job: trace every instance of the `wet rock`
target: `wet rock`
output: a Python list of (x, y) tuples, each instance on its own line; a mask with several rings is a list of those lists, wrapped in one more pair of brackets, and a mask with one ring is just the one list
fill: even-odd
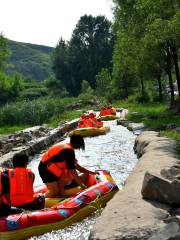
[(146, 199), (156, 201), (163, 203), (174, 204), (179, 204), (180, 206), (180, 193), (179, 195), (180, 189), (180, 181), (176, 180), (170, 181), (163, 178), (159, 175), (150, 173), (147, 171), (145, 174), (144, 178), (141, 192), (144, 199)]

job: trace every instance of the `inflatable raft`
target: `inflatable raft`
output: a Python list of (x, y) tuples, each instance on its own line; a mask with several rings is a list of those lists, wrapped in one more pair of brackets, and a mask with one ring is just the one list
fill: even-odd
[(98, 209), (104, 207), (106, 204), (114, 195), (118, 191), (118, 187), (108, 172), (103, 170), (104, 171), (99, 171), (101, 175), (92, 176), (89, 183), (94, 182), (94, 184), (81, 192), (75, 194), (69, 198), (63, 199), (47, 199), (48, 204), (53, 206), (42, 210), (34, 211), (28, 211), (18, 214), (13, 214), (8, 216), (0, 217), (0, 239), (7, 240), (12, 240), (26, 239), (32, 236), (37, 236), (50, 231), (64, 228), (72, 224), (72, 223), (80, 221)]
[(114, 115), (104, 115), (106, 116), (102, 116), (97, 119), (100, 119), (102, 121), (106, 121), (118, 119), (118, 117)]
[(91, 127), (83, 128), (78, 128), (70, 132), (69, 132), (68, 136), (76, 135), (80, 135), (84, 137), (90, 137), (100, 135), (102, 135), (109, 131), (110, 131), (110, 127), (106, 126), (98, 128)]

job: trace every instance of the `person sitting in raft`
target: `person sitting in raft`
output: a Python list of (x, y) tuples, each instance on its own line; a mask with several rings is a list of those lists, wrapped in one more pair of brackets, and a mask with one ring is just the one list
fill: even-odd
[(100, 111), (99, 117), (100, 115), (100, 117), (103, 116), (109, 115), (109, 113), (107, 109), (107, 107), (102, 107)]
[(81, 118), (78, 124), (78, 127), (81, 128), (94, 127), (98, 127), (98, 126), (95, 122), (90, 119), (89, 115), (83, 114), (81, 117)]
[[(79, 165), (75, 157), (75, 150), (80, 149), (85, 150), (85, 145), (83, 137), (79, 135), (72, 135), (70, 139), (70, 143), (58, 143), (49, 148), (43, 155), (41, 160), (39, 164), (39, 173), (41, 177), (47, 188), (46, 197), (68, 197), (65, 193), (65, 186), (71, 184), (73, 181), (83, 189), (86, 189), (86, 185), (84, 183), (87, 179), (89, 174), (100, 174), (96, 171), (91, 171)], [(79, 176), (77, 170), (83, 174)]]
[(28, 210), (35, 210), (44, 208), (45, 199), (43, 195), (40, 195), (34, 196), (33, 181), (34, 183), (35, 176), (31, 169), (27, 168), (28, 161), (28, 157), (27, 155), (23, 153), (23, 154), (15, 154), (12, 160), (13, 165), (13, 169), (9, 169), (7, 170), (8, 178), (8, 185), (7, 183), (6, 187), (8, 190), (10, 203), (12, 207), (22, 208)]
[(11, 207), (9, 203), (8, 194), (7, 188), (6, 185), (8, 181), (8, 175), (6, 174), (1, 170), (0, 171), (0, 216), (8, 215), (8, 214), (10, 211)]
[(90, 113), (89, 114), (89, 119), (94, 123), (97, 128), (103, 127), (103, 122), (96, 118), (94, 113), (92, 112)]

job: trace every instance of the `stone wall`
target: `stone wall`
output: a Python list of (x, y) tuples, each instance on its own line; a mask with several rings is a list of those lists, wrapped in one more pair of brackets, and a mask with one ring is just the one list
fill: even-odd
[[(14, 145), (9, 152), (0, 156), (0, 166), (3, 167), (12, 167), (11, 160), (13, 156), (17, 153), (25, 152), (28, 156), (31, 156), (37, 153), (58, 141), (62, 140), (65, 134), (76, 127), (78, 123), (78, 119), (72, 121), (62, 125), (54, 129), (52, 129), (45, 131), (43, 137), (40, 132), (40, 131), (37, 130), (38, 127), (28, 129), (24, 130), (14, 136), (19, 136), (18, 142), (19, 144), (18, 146)], [(24, 136), (28, 136), (29, 134), (29, 141), (23, 141), (24, 137)], [(36, 132), (35, 136), (32, 138), (34, 130)], [(9, 143), (4, 140), (4, 144), (9, 144)], [(11, 139), (15, 138), (11, 134)], [(20, 136), (22, 136), (21, 140), (20, 141)]]

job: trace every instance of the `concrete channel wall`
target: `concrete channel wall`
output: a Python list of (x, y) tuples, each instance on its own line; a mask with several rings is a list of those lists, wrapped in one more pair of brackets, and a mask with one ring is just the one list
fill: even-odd
[(14, 149), (6, 154), (0, 157), (0, 166), (3, 167), (12, 167), (11, 160), (12, 158), (15, 154), (24, 152), (29, 156), (31, 156), (35, 154), (40, 153), (41, 150), (45, 149), (53, 144), (58, 141), (61, 141), (64, 134), (77, 127), (78, 121), (78, 119), (76, 119), (72, 121), (62, 125), (52, 130), (45, 136), (37, 139), (31, 143), (29, 144), (28, 142), (27, 144)]
[(170, 205), (159, 203), (155, 201), (147, 201), (142, 198), (141, 191), (145, 172), (148, 171), (155, 173), (159, 173), (164, 168), (171, 167), (175, 164), (177, 164), (177, 160), (175, 157), (175, 150), (174, 152), (175, 141), (163, 137), (159, 137), (157, 132), (149, 131), (143, 131), (137, 138), (135, 144), (135, 151), (140, 158), (136, 166), (126, 181), (124, 189), (116, 194), (112, 200), (108, 203), (101, 216), (97, 220), (91, 231), (90, 239), (99, 240), (116, 240), (114, 239), (122, 240), (151, 239), (155, 240), (166, 239), (180, 239), (180, 234), (178, 238), (166, 238), (169, 232), (175, 232), (179, 231), (179, 227), (173, 225), (170, 230), (166, 231), (166, 237), (152, 237), (156, 234), (167, 226), (165, 221), (169, 216)]

